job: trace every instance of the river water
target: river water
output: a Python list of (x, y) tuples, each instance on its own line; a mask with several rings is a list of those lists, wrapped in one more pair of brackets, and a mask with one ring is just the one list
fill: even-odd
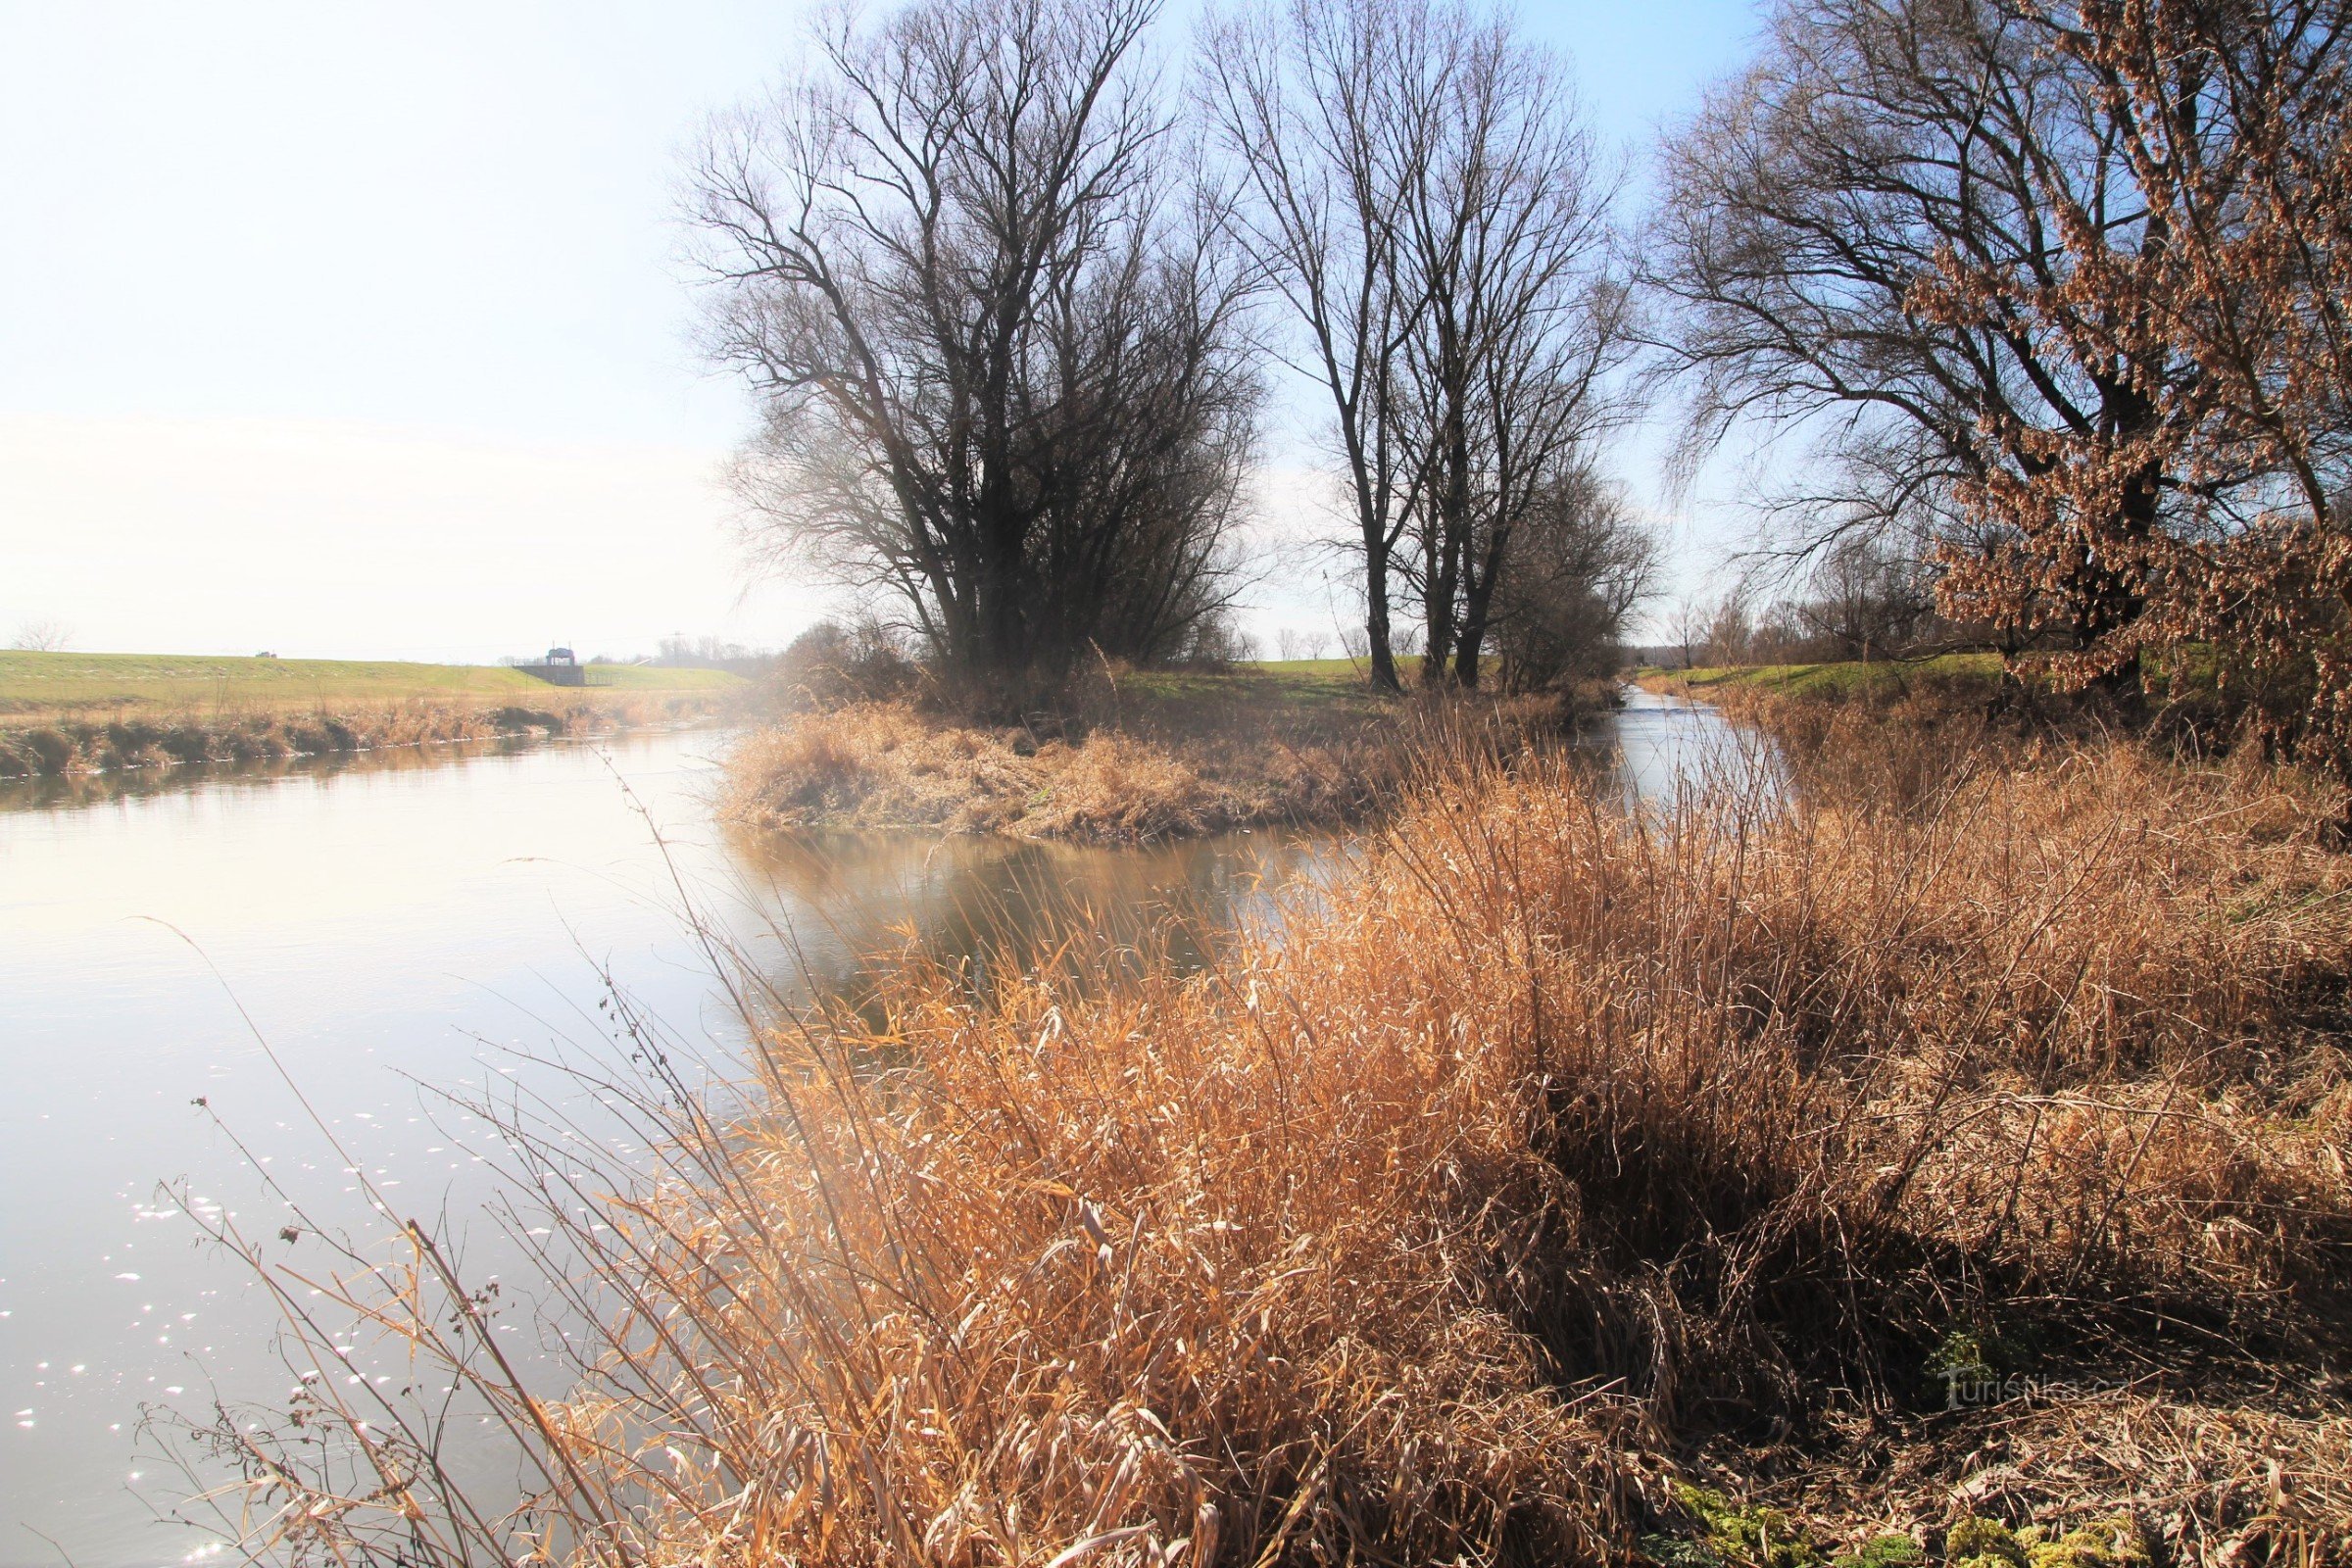
[[(723, 1072), (742, 1036), (681, 913), (685, 902), (788, 989), (843, 987), (903, 929), (936, 954), (974, 955), (1058, 923), (1113, 921), (1140, 935), (1178, 910), (1200, 934), (1228, 930), (1267, 906), (1268, 888), (1333, 862), (1332, 843), (1251, 834), (1144, 851), (880, 836), (754, 839), (722, 830), (710, 809), (724, 736), (705, 731), (570, 743), (457, 748), (241, 770), (179, 770), (120, 782), (0, 786), (0, 1564), (112, 1568), (203, 1561), (221, 1550), (217, 1534), (174, 1517), (187, 1487), (169, 1436), (141, 1432), (143, 1410), (207, 1411), (215, 1396), (282, 1403), (291, 1376), (273, 1337), (277, 1314), (237, 1262), (199, 1243), (187, 1205), (267, 1237), (285, 1215), (265, 1174), (332, 1212), (357, 1203), (343, 1148), (396, 1203), (466, 1226), (495, 1183), (475, 1123), (447, 1093), (560, 1093), (546, 1059), (608, 1044), (607, 987), (616, 986)], [(1655, 798), (1717, 766), (1738, 745), (1707, 711), (1640, 695), (1603, 739), (1629, 793)], [(1170, 939), (1180, 960), (1215, 938)], [(494, 1237), (468, 1261), (498, 1261)]]

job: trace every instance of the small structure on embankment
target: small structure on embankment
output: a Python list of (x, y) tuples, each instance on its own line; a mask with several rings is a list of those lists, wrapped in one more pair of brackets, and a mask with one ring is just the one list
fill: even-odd
[(526, 673), (555, 685), (569, 687), (584, 687), (587, 683), (585, 666), (568, 647), (550, 648), (543, 662), (516, 666)]

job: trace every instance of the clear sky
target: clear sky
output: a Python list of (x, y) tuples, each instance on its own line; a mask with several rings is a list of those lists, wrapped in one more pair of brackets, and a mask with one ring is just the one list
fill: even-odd
[[(673, 214), (684, 153), (709, 113), (753, 96), (798, 54), (806, 6), (788, 0), (0, 0), (0, 645), (29, 621), (61, 623), (80, 649), (484, 660), (563, 641), (625, 656), (673, 631), (777, 645), (820, 609), (816, 594), (789, 583), (745, 590), (718, 470), (750, 419), (746, 394), (698, 363)], [(1595, 125), (1633, 152), (1740, 57), (1755, 24), (1751, 0), (1552, 0), (1520, 8), (1528, 26), (1571, 56)], [(1296, 608), (1268, 598), (1256, 619), (1269, 627)]]

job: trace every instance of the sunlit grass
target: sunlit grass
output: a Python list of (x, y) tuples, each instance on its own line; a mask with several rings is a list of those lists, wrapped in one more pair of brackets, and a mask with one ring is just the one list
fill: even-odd
[[(384, 662), (0, 651), (0, 714), (23, 715), (104, 709), (187, 712), (236, 707), (297, 708), (423, 700), (479, 701), (488, 705), (543, 699), (557, 689), (517, 669), (501, 666)], [(741, 678), (725, 671), (592, 663), (588, 668), (589, 690), (719, 692), (743, 685)]]
[(1894, 690), (1913, 682), (1983, 683), (1988, 690), (2003, 677), (2003, 661), (1996, 653), (1947, 653), (1919, 659), (1778, 664), (1698, 666), (1680, 670), (1649, 669), (1640, 672), (1644, 683), (1704, 693), (1712, 689), (1747, 687), (1798, 695), (1842, 696), (1862, 691)]

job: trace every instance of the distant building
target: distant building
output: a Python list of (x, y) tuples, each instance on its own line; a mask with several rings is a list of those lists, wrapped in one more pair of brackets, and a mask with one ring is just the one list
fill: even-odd
[(524, 672), (551, 684), (567, 687), (584, 687), (586, 683), (586, 669), (569, 647), (559, 646), (549, 649), (543, 662), (516, 666)]

